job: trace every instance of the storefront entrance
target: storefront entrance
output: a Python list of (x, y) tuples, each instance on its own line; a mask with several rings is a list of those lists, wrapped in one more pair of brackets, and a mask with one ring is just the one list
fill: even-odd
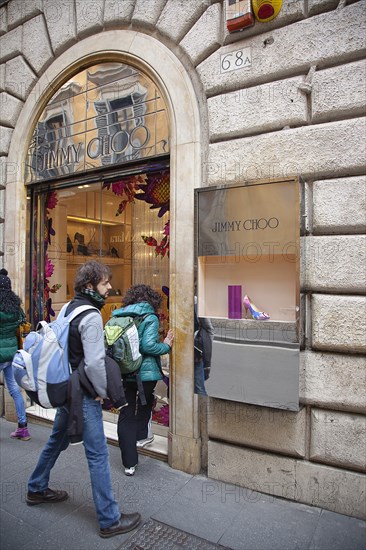
[[(122, 63), (106, 63), (92, 66), (75, 75), (59, 89), (50, 100), (38, 120), (28, 152), (26, 177), (29, 185), (28, 192), (27, 302), (26, 307), (28, 316), (34, 326), (42, 319), (53, 320), (63, 305), (73, 297), (73, 283), (77, 268), (89, 259), (97, 259), (110, 267), (112, 274), (112, 290), (102, 311), (104, 323), (109, 319), (113, 310), (120, 307), (122, 296), (132, 284), (142, 283), (150, 285), (162, 295), (162, 308), (160, 312), (161, 336), (163, 340), (169, 327), (169, 264), (170, 194), (169, 139), (165, 105), (155, 84), (140, 72)], [(157, 441), (148, 448), (167, 457), (169, 418), (168, 386), (160, 381), (156, 388), (156, 403), (153, 410), (153, 429)], [(106, 403), (104, 415), (112, 441), (118, 414)], [(164, 372), (169, 379), (170, 358), (163, 357)], [(30, 414), (45, 414), (31, 404)]]
[[(100, 211), (95, 205), (102, 188), (102, 208), (108, 191), (115, 198), (112, 188), (103, 185), (115, 183), (128, 176), (150, 175), (169, 170), (169, 213), (165, 214), (151, 202), (145, 201), (147, 209), (160, 223), (160, 235), (144, 229), (146, 242), (142, 240), (141, 232), (136, 238), (150, 258), (150, 251), (160, 267), (167, 262), (169, 284), (158, 283), (169, 288), (169, 322), (175, 333), (174, 345), (170, 356), (169, 431), (165, 439), (168, 449), (168, 461), (171, 467), (195, 474), (201, 470), (201, 441), (197, 397), (193, 391), (193, 322), (194, 268), (194, 189), (202, 185), (202, 132), (198, 93), (183, 64), (169, 48), (152, 36), (133, 30), (111, 30), (80, 40), (55, 59), (38, 80), (36, 88), (24, 104), (13, 132), (8, 156), (6, 217), (7, 269), (14, 274), (14, 290), (20, 294), (32, 315), (43, 315), (52, 298), (51, 306), (55, 312), (62, 292), (67, 296), (67, 259), (68, 235), (78, 258), (75, 232), (84, 235), (84, 247), (93, 234), (69, 229), (66, 217), (62, 252), (54, 251), (59, 260), (60, 272), (53, 274), (48, 298), (45, 292), (47, 259), (45, 253), (51, 258), (53, 244), (48, 243), (48, 231), (46, 227), (46, 193), (73, 191), (83, 185), (95, 185), (94, 216)], [(106, 231), (96, 231), (91, 243), (103, 237), (94, 250), (109, 251), (109, 259), (115, 263), (120, 259), (112, 256), (112, 242), (106, 242)], [(57, 204), (49, 217), (57, 234), (54, 222)], [(169, 240), (169, 254), (161, 255), (167, 244), (165, 237)], [(153, 197), (154, 202), (167, 201), (164, 196)], [(132, 218), (137, 204), (144, 202), (136, 199), (131, 211)], [(62, 284), (55, 293), (51, 291), (53, 284)], [(118, 204), (128, 198), (117, 195)], [(90, 218), (88, 210), (84, 216), (80, 214), (75, 217)], [(163, 301), (167, 308), (167, 297), (164, 292)], [(102, 214), (93, 223), (103, 221)], [(132, 264), (131, 281), (135, 277)], [(58, 279), (64, 269), (63, 280)], [(119, 223), (119, 215), (113, 221)]]

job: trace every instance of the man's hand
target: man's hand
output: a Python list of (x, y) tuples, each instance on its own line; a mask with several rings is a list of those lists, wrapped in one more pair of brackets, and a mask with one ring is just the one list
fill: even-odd
[(99, 396), (98, 395), (95, 399), (95, 400), (100, 402), (101, 404), (101, 406), (104, 402), (104, 399)]

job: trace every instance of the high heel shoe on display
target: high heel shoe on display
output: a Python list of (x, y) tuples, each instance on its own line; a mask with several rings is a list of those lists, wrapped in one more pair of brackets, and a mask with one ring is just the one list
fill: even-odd
[(270, 318), (269, 314), (263, 311), (259, 311), (257, 307), (251, 302), (249, 297), (246, 294), (243, 301), (243, 305), (245, 309), (245, 313), (247, 314), (248, 308), (254, 320), (266, 320)]

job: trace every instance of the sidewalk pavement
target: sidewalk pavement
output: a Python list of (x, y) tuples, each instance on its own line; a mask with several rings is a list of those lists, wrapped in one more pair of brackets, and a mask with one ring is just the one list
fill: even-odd
[(264, 550), (366, 550), (366, 522), (317, 508), (250, 491), (240, 487), (210, 479), (202, 475), (190, 475), (170, 468), (167, 463), (142, 455), (135, 476), (127, 478), (123, 473), (119, 448), (109, 445), (110, 459), (114, 489), (122, 511), (128, 513), (139, 511), (142, 516), (142, 522), (138, 529), (127, 534), (107, 539), (100, 538), (90, 488), (88, 469), (82, 445), (72, 446), (61, 454), (51, 474), (51, 488), (68, 490), (70, 498), (62, 503), (29, 507), (24, 503), (27, 480), (50, 433), (50, 427), (36, 424), (29, 425), (32, 438), (28, 441), (12, 440), (9, 435), (16, 425), (0, 418), (0, 473), (1, 477), (0, 550), (123, 550), (209, 550), (213, 549)]

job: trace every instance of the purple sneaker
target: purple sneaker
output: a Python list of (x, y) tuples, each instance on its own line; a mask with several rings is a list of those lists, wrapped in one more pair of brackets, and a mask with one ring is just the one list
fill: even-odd
[(21, 440), (26, 441), (30, 439), (31, 437), (30, 435), (27, 427), (23, 427), (25, 428), (17, 428), (16, 431), (11, 433), (10, 436), (12, 438), (20, 439)]

